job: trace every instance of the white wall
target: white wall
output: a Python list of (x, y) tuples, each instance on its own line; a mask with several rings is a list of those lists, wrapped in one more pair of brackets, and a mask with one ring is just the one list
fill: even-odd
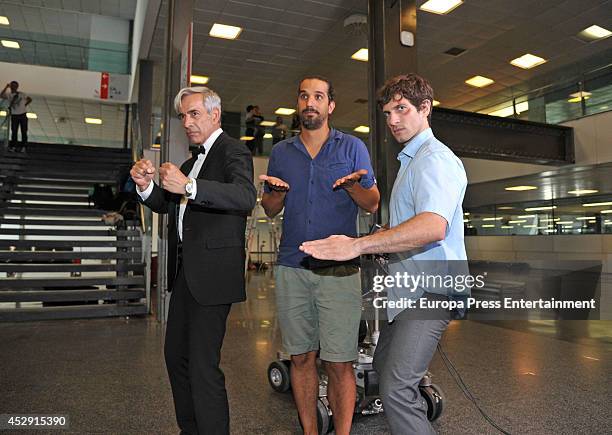
[(576, 157), (576, 164), (582, 165), (593, 164), (598, 164), (612, 161), (612, 111), (608, 111), (561, 124), (574, 128), (575, 151)]
[(100, 72), (20, 64), (0, 62), (0, 83), (5, 83), (13, 79), (17, 78), (20, 84), (20, 89), (27, 94), (53, 97), (82, 99), (124, 104), (128, 102), (129, 75), (119, 74), (111, 74), (111, 86), (117, 87), (121, 92), (121, 98), (102, 100), (96, 97), (96, 93), (100, 88), (101, 76)]
[(551, 166), (531, 164), (493, 160), (489, 160), (470, 158), (461, 158), (467, 174), (468, 183), (476, 183), (488, 181), (537, 173), (558, 168), (555, 166)]

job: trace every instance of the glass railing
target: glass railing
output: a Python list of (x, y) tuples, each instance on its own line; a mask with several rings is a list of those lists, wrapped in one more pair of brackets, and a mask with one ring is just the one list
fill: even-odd
[(72, 38), (62, 38), (67, 41), (46, 41), (29, 38), (15, 38), (10, 38), (20, 44), (20, 50), (5, 49), (0, 51), (0, 61), (4, 62), (72, 69), (125, 74), (129, 74), (129, 48), (127, 44), (117, 44), (105, 42)]
[(503, 102), (493, 105), (488, 105), (480, 109), (474, 110), (480, 113), (503, 117), (507, 117), (551, 124), (557, 124), (594, 114), (612, 110), (612, 64), (608, 65), (586, 73), (579, 77), (545, 86), (525, 93), (513, 94), (512, 88), (498, 94)]
[(612, 195), (591, 195), (580, 197), (516, 203), (492, 205), (464, 209), (464, 221), (465, 235), (573, 235), (596, 234), (612, 234)]
[(0, 148), (4, 148), (8, 147), (9, 141), (9, 126), (10, 122), (9, 109), (9, 102), (4, 99), (0, 99)]

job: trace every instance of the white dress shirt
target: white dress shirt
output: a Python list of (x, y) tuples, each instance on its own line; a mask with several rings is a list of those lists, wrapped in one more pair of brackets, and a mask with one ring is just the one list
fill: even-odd
[[(182, 223), (187, 203), (189, 199), (195, 199), (197, 195), (197, 184), (196, 179), (212, 146), (223, 131), (220, 127), (212, 133), (202, 146), (206, 149), (204, 154), (199, 154), (188, 176), (193, 181), (193, 193), (188, 197), (185, 195), (182, 196), (179, 209), (178, 230), (180, 240), (182, 241), (182, 231), (183, 227)], [(151, 181), (148, 187), (144, 191), (136, 190), (143, 201), (145, 201), (149, 197), (154, 187), (153, 181)]]

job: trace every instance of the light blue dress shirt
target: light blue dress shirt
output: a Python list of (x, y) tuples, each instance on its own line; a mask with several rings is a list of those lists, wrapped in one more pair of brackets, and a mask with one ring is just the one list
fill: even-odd
[[(462, 204), (467, 184), (467, 178), (462, 162), (448, 147), (434, 137), (432, 130), (428, 128), (411, 139), (398, 155), (400, 166), (392, 191), (390, 201), (390, 227), (394, 227), (424, 212), (434, 213), (444, 218), (447, 223), (446, 236), (444, 240), (429, 244), (421, 248), (391, 255), (388, 272), (392, 275), (408, 273), (409, 274), (431, 273), (430, 264), (442, 264), (449, 260), (467, 260), (464, 242), (464, 228)], [(403, 298), (412, 299), (420, 298), (425, 291), (441, 294), (449, 294), (442, 288), (425, 288), (421, 286), (413, 292), (403, 287), (393, 287), (387, 289), (389, 301), (398, 301)], [(387, 307), (389, 323), (403, 309)]]

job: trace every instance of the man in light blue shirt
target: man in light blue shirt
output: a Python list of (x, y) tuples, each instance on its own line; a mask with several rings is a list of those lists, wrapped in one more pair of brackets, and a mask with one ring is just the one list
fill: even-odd
[[(433, 90), (426, 80), (414, 73), (396, 77), (388, 81), (379, 92), (379, 103), (385, 115), (388, 128), (403, 148), (397, 157), (401, 164), (390, 198), (390, 228), (362, 238), (353, 238), (337, 235), (325, 239), (303, 243), (300, 249), (316, 258), (342, 260), (370, 253), (394, 253), (389, 265), (389, 275), (431, 276), (435, 271), (454, 269), (450, 264), (454, 262), (465, 264), (467, 259), (464, 244), (462, 203), (468, 181), (462, 163), (449, 148), (435, 138), (430, 127), (433, 96)], [(418, 385), (427, 370), (441, 336), (450, 322), (451, 312), (447, 309), (436, 309), (398, 308), (392, 302), (422, 298), (435, 303), (446, 302), (457, 294), (456, 289), (442, 286), (420, 284), (409, 288), (398, 282), (387, 287), (389, 326), (382, 330), (375, 353), (374, 366), (380, 377), (380, 392), (392, 434), (428, 434), (435, 433), (427, 418), (427, 406), (419, 392)]]

